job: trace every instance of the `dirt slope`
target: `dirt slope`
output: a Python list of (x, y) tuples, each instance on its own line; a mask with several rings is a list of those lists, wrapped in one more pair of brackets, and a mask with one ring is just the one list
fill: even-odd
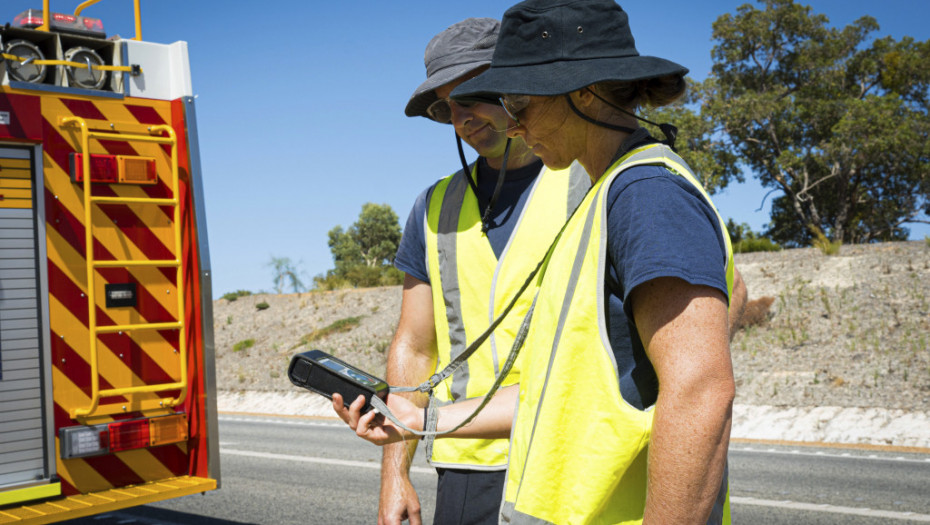
[[(843, 247), (839, 255), (827, 257), (814, 248), (737, 255), (736, 262), (746, 281), (750, 299), (773, 298), (765, 323), (741, 329), (734, 337), (731, 348), (737, 381), (737, 404), (789, 407), (876, 407), (925, 412), (930, 406), (930, 248), (924, 241)], [(380, 375), (384, 370), (385, 355), (400, 313), (401, 288), (394, 287), (282, 295), (254, 295), (231, 301), (221, 299), (214, 302), (215, 335), (219, 389), (227, 391), (291, 391), (295, 388), (286, 379), (285, 369), (293, 353), (312, 348), (322, 349)], [(269, 307), (259, 310), (256, 305), (265, 302)]]

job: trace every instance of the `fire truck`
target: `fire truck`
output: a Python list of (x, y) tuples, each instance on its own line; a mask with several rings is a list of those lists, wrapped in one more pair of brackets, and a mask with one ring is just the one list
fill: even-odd
[(45, 0), (40, 7), (4, 14), (10, 22), (0, 27), (0, 385), (0, 523), (50, 523), (212, 490), (220, 483), (210, 272), (194, 103), (186, 41), (161, 44), (142, 41), (139, 0), (121, 3), (136, 16), (134, 38), (107, 37), (102, 20), (81, 13), (101, 0), (86, 0), (71, 14), (53, 13)]

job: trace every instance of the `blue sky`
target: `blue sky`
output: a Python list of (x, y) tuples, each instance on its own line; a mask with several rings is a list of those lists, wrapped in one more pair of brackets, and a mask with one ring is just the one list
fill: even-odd
[[(325, 235), (334, 225), (350, 226), (366, 202), (390, 204), (403, 224), (416, 196), (431, 183), (455, 170), (458, 163), (452, 127), (405, 117), (402, 111), (412, 91), (425, 77), (422, 52), (432, 35), (469, 16), (500, 17), (513, 2), (482, 0), (463, 2), (357, 0), (353, 1), (279, 0), (275, 2), (162, 0), (141, 0), (143, 40), (167, 43), (185, 39), (189, 46), (196, 103), (215, 297), (239, 289), (255, 291), (272, 289), (271, 269), (267, 265), (272, 257), (289, 257), (305, 274), (305, 282), (333, 266)], [(671, 59), (690, 68), (692, 77), (702, 81), (711, 70), (711, 24), (720, 14), (731, 13), (747, 1), (620, 1), (629, 16), (639, 52)], [(814, 11), (828, 15), (832, 26), (845, 26), (866, 13), (878, 19), (879, 35), (930, 39), (930, 2), (919, 0), (808, 0)], [(721, 213), (760, 231), (769, 220), (771, 197), (751, 180), (713, 197)], [(84, 10), (84, 15), (103, 18), (108, 34), (134, 35), (130, 0), (105, 0)], [(2, 11), (7, 21), (25, 8), (42, 6), (40, 1), (5, 0)], [(51, 0), (52, 11), (73, 12), (79, 0)], [(911, 238), (922, 239), (930, 230), (926, 225), (912, 227)]]

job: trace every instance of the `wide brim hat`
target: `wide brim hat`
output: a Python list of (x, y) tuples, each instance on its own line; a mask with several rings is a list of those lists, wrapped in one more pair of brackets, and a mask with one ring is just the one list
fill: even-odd
[(687, 75), (688, 69), (672, 61), (657, 57), (640, 55), (636, 48), (626, 12), (612, 0), (527, 0), (509, 8), (503, 17), (497, 43), (490, 68), (479, 76), (463, 83), (453, 90), (451, 97), (493, 101), (501, 94), (552, 96), (568, 93), (600, 82), (623, 81), (629, 82), (673, 75)]
[(490, 18), (470, 18), (451, 26), (431, 39), (425, 51), (424, 59), (427, 75), (427, 80), (418, 86), (406, 105), (405, 113), (408, 117), (421, 116), (429, 118), (425, 110), (438, 99), (433, 90), (471, 73), (476, 70), (490, 65), (498, 35), (500, 24), (498, 20)]

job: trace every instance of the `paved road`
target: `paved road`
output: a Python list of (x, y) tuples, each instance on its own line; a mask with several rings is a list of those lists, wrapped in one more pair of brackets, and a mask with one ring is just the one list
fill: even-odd
[[(375, 523), (380, 449), (359, 440), (341, 424), (289, 418), (220, 417), (222, 456), (222, 486), (220, 490), (86, 519), (67, 522), (72, 525), (128, 525), (133, 523), (155, 525), (226, 525), (249, 524), (349, 525)], [(764, 447), (735, 444), (731, 447), (730, 464), (734, 523), (760, 525), (860, 525), (880, 523), (899, 525), (930, 523), (930, 455), (806, 447)], [(436, 477), (419, 453), (411, 475), (424, 504), (424, 516), (432, 516)]]

